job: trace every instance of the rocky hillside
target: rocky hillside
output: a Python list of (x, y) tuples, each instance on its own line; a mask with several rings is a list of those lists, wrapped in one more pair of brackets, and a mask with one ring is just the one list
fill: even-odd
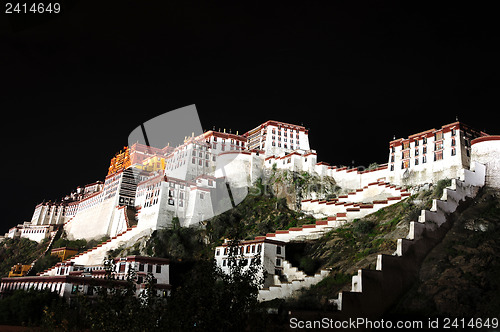
[[(500, 272), (500, 192), (489, 188), (483, 188), (475, 199), (465, 203), (464, 209), (451, 215), (452, 226), (442, 241), (432, 249), (422, 264), (417, 280), (414, 285), (388, 313), (388, 317), (401, 316), (425, 319), (436, 316), (447, 317), (497, 317), (500, 310), (500, 280), (498, 276)], [(309, 290), (302, 292), (299, 296), (284, 303), (286, 307), (295, 308), (325, 310), (331, 309), (327, 299), (335, 298), (338, 291), (351, 289), (351, 277), (359, 268), (375, 268), (377, 254), (392, 254), (396, 248), (396, 239), (407, 235), (409, 221), (416, 220), (420, 209), (429, 207), (432, 198), (439, 197), (446, 182), (442, 181), (435, 186), (430, 186), (405, 200), (345, 226), (332, 231), (321, 239), (303, 244), (289, 245), (287, 249), (288, 260), (305, 269), (310, 268), (312, 272), (319, 268), (332, 267), (332, 274)]]
[(297, 266), (309, 274), (313, 274), (320, 269), (331, 268), (332, 274), (318, 284), (305, 291), (287, 304), (293, 307), (325, 309), (329, 299), (336, 298), (336, 294), (341, 290), (351, 290), (351, 276), (362, 268), (375, 268), (378, 254), (387, 254), (392, 255), (396, 250), (398, 238), (407, 237), (410, 221), (416, 220), (422, 209), (429, 209), (433, 198), (441, 197), (443, 188), (449, 185), (449, 180), (443, 180), (437, 184), (415, 189), (415, 193), (405, 200), (382, 209), (374, 213), (333, 230), (318, 240), (309, 241), (305, 243), (291, 243), (287, 245), (287, 260), (291, 261), (293, 266)]
[(417, 281), (414, 286), (403, 298), (394, 310), (394, 313), (410, 314), (428, 317), (437, 315), (447, 317), (498, 317), (500, 310), (500, 192), (492, 189), (483, 188), (470, 206), (455, 218), (453, 225), (441, 243), (430, 252), (423, 263)]
[(268, 186), (274, 196), (279, 199), (284, 198), (289, 208), (296, 210), (300, 209), (300, 201), (306, 199), (329, 199), (337, 197), (339, 193), (343, 193), (342, 188), (338, 186), (332, 177), (325, 176), (321, 177), (316, 174), (312, 174), (307, 172), (297, 172), (273, 168), (264, 173), (262, 183)]
[(43, 253), (47, 246), (48, 240), (38, 243), (25, 238), (18, 238), (14, 239), (7, 239), (0, 243), (0, 277), (7, 277), (10, 270), (15, 264), (20, 263), (27, 265), (32, 263), (36, 259)]

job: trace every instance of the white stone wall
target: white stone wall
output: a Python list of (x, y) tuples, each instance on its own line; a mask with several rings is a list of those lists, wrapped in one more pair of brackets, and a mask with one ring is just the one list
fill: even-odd
[(34, 226), (36, 227), (27, 227), (21, 230), (20, 238), (27, 238), (33, 241), (40, 242), (49, 236), (50, 232), (49, 228), (48, 226), (44, 227), (38, 227)]
[(199, 226), (200, 222), (210, 218), (214, 215), (213, 210), (210, 192), (208, 189), (203, 188), (191, 187), (189, 192), (189, 196), (188, 205), (186, 209), (185, 219), (182, 226), (186, 227), (195, 226)]
[[(285, 259), (285, 243), (280, 241), (268, 240), (260, 240), (242, 241), (238, 248), (238, 252), (235, 256), (238, 262), (242, 259), (247, 259), (247, 265), (243, 267), (243, 270), (248, 269), (252, 258), (259, 258), (260, 260), (264, 271), (270, 276), (275, 275), (276, 270), (283, 271)], [(215, 259), (217, 264), (225, 274), (229, 273), (230, 269), (228, 265), (229, 250), (225, 251), (227, 246), (223, 245), (215, 248)], [(278, 245), (281, 249), (280, 254), (277, 249)], [(273, 279), (269, 278), (268, 283)], [(241, 248), (244, 248), (241, 254)], [(259, 245), (261, 249), (259, 253)]]
[(329, 167), (325, 174), (335, 179), (337, 185), (347, 190), (353, 190), (362, 188), (372, 183), (382, 181), (386, 181), (388, 174), (388, 170), (386, 165), (382, 165), (374, 170), (359, 171), (356, 169), (348, 169), (347, 167), (339, 168), (333, 167)]
[(249, 187), (251, 184), (253, 171), (254, 165), (257, 167), (250, 152), (230, 152), (221, 154), (218, 156), (215, 176), (217, 178), (225, 177), (230, 184), (235, 187)]
[[(69, 239), (76, 239), (83, 238), (88, 239), (99, 238), (107, 235), (111, 235), (109, 232), (118, 202), (118, 195), (116, 194), (105, 199), (105, 191), (80, 202), (77, 213), (70, 222), (66, 223), (64, 227)], [(115, 227), (115, 231), (120, 232), (120, 230)]]
[(496, 188), (500, 188), (500, 136), (487, 136), (472, 141), (472, 160), (480, 163), (486, 165), (486, 175), (485, 179), (486, 185)]
[[(470, 161), (466, 139), (464, 131), (457, 129), (454, 131), (449, 131), (445, 132), (441, 130), (433, 131), (426, 135), (426, 142), (423, 137), (410, 140), (408, 152), (409, 152), (408, 161), (408, 168), (403, 167), (403, 147), (402, 142), (408, 141), (408, 139), (401, 139), (400, 142), (393, 141), (394, 148), (390, 148), (388, 163), (389, 167), (388, 176), (388, 182), (399, 185), (416, 185), (426, 183), (435, 183), (441, 179), (458, 177), (462, 168), (468, 168)], [(434, 132), (442, 133), (442, 139), (435, 140)], [(435, 160), (435, 153), (442, 153), (442, 159)], [(436, 145), (435, 143), (440, 141), (443, 143)]]

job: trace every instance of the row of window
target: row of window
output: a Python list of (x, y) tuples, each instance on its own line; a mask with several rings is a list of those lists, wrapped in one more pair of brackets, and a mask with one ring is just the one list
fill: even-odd
[[(262, 250), (262, 244), (257, 244), (259, 245), (251, 245), (241, 246), (237, 248), (232, 248), (232, 249), (233, 250), (237, 250), (236, 254), (238, 254), (238, 250), (240, 255), (253, 253), (260, 253)], [(282, 253), (282, 246), (276, 246), (276, 254), (279, 254), (278, 255)], [(225, 247), (224, 250), (224, 254), (222, 255), (228, 255), (229, 250), (231, 248)], [(220, 256), (220, 249), (216, 249), (216, 256)]]
[[(296, 149), (300, 148), (297, 146), (295, 146), (295, 147), (291, 144), (290, 143), (290, 148), (291, 150)], [(287, 143), (284, 143), (283, 146), (286, 149), (288, 149), (288, 147)], [(272, 145), (274, 148), (276, 145), (276, 144), (273, 140)], [(282, 144), (278, 142), (278, 147), (282, 147)], [(262, 148), (266, 147), (265, 146), (264, 142), (262, 145)]]
[[(286, 128), (283, 130), (283, 134), (286, 138), (287, 134), (287, 130), (290, 131), (290, 135), (292, 138), (293, 133), (293, 129)], [(280, 127), (278, 127), (278, 135), (281, 135), (282, 131), (281, 133), (282, 128)], [(299, 135), (299, 129), (296, 129), (295, 131), (296, 133), (297, 139)], [(273, 128), (272, 130), (272, 134), (276, 134), (276, 129)]]
[[(204, 160), (200, 159), (198, 161), (198, 166), (203, 166), (203, 161)], [(193, 157), (192, 160), (192, 164), (196, 164), (196, 157)], [(209, 162), (207, 161), (204, 162), (205, 167), (209, 167)]]
[[(139, 272), (145, 272), (152, 273), (154, 269), (156, 273), (161, 273), (162, 267), (162, 265), (156, 264), (157, 265), (151, 264), (140, 263), (135, 267), (137, 268)], [(120, 263), (116, 268), (116, 272), (123, 273), (125, 272), (125, 269), (126, 263)]]
[[(247, 266), (249, 263), (250, 262), (251, 264), (255, 264), (256, 260), (258, 260), (260, 261), (258, 257), (255, 257), (250, 259), (246, 258), (243, 258), (238, 261), (234, 261), (226, 259), (223, 259), (222, 264), (223, 267), (231, 267), (232, 263), (237, 264), (241, 267)], [(275, 265), (279, 267), (282, 263), (282, 259), (280, 258), (276, 258)]]
[[(438, 141), (443, 140), (443, 132), (436, 132), (434, 135), (434, 141)], [(456, 129), (452, 129), (451, 131), (452, 141), (452, 146), (456, 145), (455, 144)], [(409, 139), (408, 141), (404, 141), (402, 144), (402, 149), (406, 149), (410, 148), (410, 144)], [(421, 140), (423, 144), (427, 144), (427, 137), (423, 137)], [(419, 146), (420, 139), (415, 139), (414, 142), (415, 146)], [(395, 147), (392, 147), (392, 152), (395, 152)]]
[[(232, 144), (236, 144), (238, 146), (240, 145), (240, 141), (232, 139), (230, 139), (230, 143)], [(215, 136), (213, 136), (213, 142), (217, 142), (217, 137)], [(226, 139), (222, 138), (222, 143), (224, 144), (226, 141)], [(243, 142), (241, 142), (241, 146), (243, 147), (245, 143)]]
[[(294, 143), (293, 138), (292, 136), (290, 139), (290, 143)], [(285, 134), (285, 138), (282, 140), (285, 142), (287, 142), (287, 139)], [(274, 141), (276, 140), (275, 136), (272, 136), (272, 140)], [(281, 141), (281, 137), (279, 135), (278, 137), (278, 141)], [(296, 143), (299, 144), (299, 140), (297, 135), (297, 138)]]
[[(237, 264), (242, 267), (247, 266), (251, 261), (251, 264), (255, 264), (257, 258), (251, 258), (251, 260), (250, 260), (246, 258), (243, 258), (238, 261), (234, 261), (235, 264)], [(225, 259), (224, 259), (222, 263), (222, 266), (225, 267), (229, 267), (232, 265), (233, 261)]]
[(23, 229), (22, 233), (46, 233), (47, 229)]
[[(439, 151), (444, 149), (443, 143), (444, 142), (440, 141), (434, 143), (434, 151)], [(404, 159), (410, 158), (410, 149), (406, 149), (401, 152), (401, 158)], [(456, 154), (455, 148), (456, 144), (454, 139), (453, 139), (451, 144), (452, 148), (452, 155)], [(420, 150), (416, 147), (414, 151), (414, 156), (418, 156), (420, 154)], [(427, 146), (423, 146), (422, 149), (422, 153), (425, 155), (427, 152)], [(391, 157), (391, 162), (394, 162), (395, 160), (394, 154), (392, 154)]]
[[(444, 155), (442, 150), (434, 152), (434, 161), (438, 161), (443, 159)], [(401, 169), (405, 169), (410, 167), (410, 159), (403, 159), (401, 163)], [(427, 161), (427, 156), (423, 155), (421, 159), (422, 164), (425, 164)], [(418, 165), (420, 164), (420, 160), (418, 157), (414, 158), (414, 165)], [(452, 148), (451, 152), (451, 156), (455, 156), (456, 154), (456, 150)], [(390, 169), (390, 171), (394, 171), (394, 164), (391, 164)], [(393, 159), (390, 161), (394, 161)]]

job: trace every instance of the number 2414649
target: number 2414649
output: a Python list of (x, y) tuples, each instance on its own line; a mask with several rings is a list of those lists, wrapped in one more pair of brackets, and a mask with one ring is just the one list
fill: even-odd
[(8, 14), (30, 14), (28, 13), (39, 14), (47, 13), (49, 14), (53, 13), (55, 14), (60, 13), (61, 9), (60, 3), (14, 3), (7, 2), (5, 5), (5, 13)]

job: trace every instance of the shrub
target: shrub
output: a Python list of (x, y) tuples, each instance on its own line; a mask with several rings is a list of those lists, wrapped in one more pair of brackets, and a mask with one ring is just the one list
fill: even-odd
[(366, 234), (370, 233), (373, 229), (375, 225), (375, 223), (371, 221), (362, 220), (358, 220), (353, 224), (353, 228), (356, 233), (361, 234)]

